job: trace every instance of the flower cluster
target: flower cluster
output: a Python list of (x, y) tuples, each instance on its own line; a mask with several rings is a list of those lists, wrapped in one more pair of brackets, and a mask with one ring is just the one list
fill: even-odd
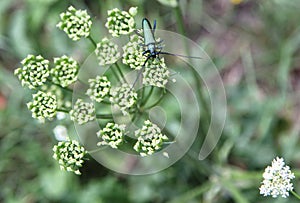
[(57, 106), (57, 108), (70, 108), (71, 106), (71, 102), (65, 98), (67, 98), (69, 96), (65, 94), (64, 93), (60, 87), (56, 85), (49, 83), (50, 84), (46, 84), (40, 87), (40, 89), (42, 92), (46, 92), (51, 93), (51, 94), (56, 96)]
[(28, 55), (28, 56), (20, 62), (24, 66), (15, 70), (14, 74), (18, 76), (18, 77), (21, 82), (22, 86), (26, 86), (31, 89), (34, 89), (42, 85), (46, 82), (47, 78), (49, 75), (49, 71), (48, 67), (49, 65), (49, 61), (45, 59), (41, 56), (40, 55), (36, 56), (32, 55)]
[(87, 37), (89, 36), (92, 23), (90, 16), (88, 15), (86, 10), (76, 10), (74, 7), (70, 6), (66, 12), (60, 14), (61, 21), (56, 25), (59, 29), (63, 30), (68, 36), (72, 40), (76, 41), (83, 37)]
[(271, 195), (274, 199), (275, 198), (280, 195), (285, 198), (289, 195), (289, 191), (293, 191), (293, 185), (290, 181), (295, 178), (294, 174), (290, 171), (290, 167), (285, 165), (283, 158), (279, 158), (277, 157), (272, 161), (272, 165), (267, 167), (264, 172), (263, 175), (264, 180), (263, 181), (261, 186), (259, 189), (261, 194), (265, 196)]
[(122, 62), (130, 66), (130, 68), (138, 70), (142, 68), (142, 66), (146, 60), (147, 58), (147, 57), (143, 55), (143, 50), (144, 52), (143, 46), (140, 45), (143, 44), (143, 38), (137, 35), (132, 35), (130, 36), (130, 40), (123, 48), (123, 56)]
[(49, 71), (51, 72), (53, 82), (59, 84), (63, 87), (65, 87), (73, 83), (77, 80), (77, 75), (79, 67), (77, 62), (72, 58), (64, 55), (65, 56), (54, 58), (54, 63), (55, 67)]
[(119, 10), (118, 8), (115, 8), (111, 10), (108, 10), (108, 16), (107, 21), (105, 25), (108, 29), (109, 33), (111, 33), (113, 37), (118, 37), (121, 35), (126, 35), (134, 31), (135, 27), (135, 22), (133, 17), (137, 14), (137, 7), (131, 7), (128, 12)]
[(57, 110), (57, 103), (56, 96), (50, 93), (51, 92), (45, 93), (41, 91), (38, 91), (37, 93), (33, 95), (33, 100), (27, 104), (28, 109), (31, 110), (32, 114), (32, 117), (37, 119), (44, 123), (45, 119), (45, 118), (49, 119), (53, 118), (56, 114)]
[(118, 51), (118, 46), (112, 42), (107, 38), (103, 38), (97, 45), (97, 48), (95, 49), (95, 53), (98, 59), (99, 63), (100, 66), (109, 65), (115, 63), (119, 59), (120, 55), (120, 54)]
[(111, 95), (110, 100), (113, 104), (119, 108), (123, 114), (123, 115), (127, 115), (128, 114), (127, 110), (131, 108), (136, 102), (137, 98), (137, 93), (133, 91), (133, 89), (126, 83), (125, 83), (121, 85), (123, 86), (113, 88), (111, 89), (110, 94)]
[(104, 98), (107, 94), (108, 96), (111, 86), (111, 84), (109, 80), (108, 80), (106, 76), (98, 76), (94, 79), (89, 79), (88, 81), (89, 85), (89, 89), (86, 92), (86, 93), (90, 98), (92, 100), (97, 102), (101, 102)]
[(160, 87), (165, 87), (168, 81), (170, 72), (169, 71), (165, 63), (164, 58), (159, 59), (161, 60), (150, 60), (146, 63), (146, 67), (143, 73), (143, 84), (146, 85), (150, 85)]
[(79, 124), (81, 125), (90, 121), (94, 120), (95, 118), (95, 109), (93, 103), (84, 102), (80, 99), (77, 99), (73, 108), (70, 112), (70, 116), (71, 120), (75, 121)]
[(107, 123), (107, 125), (101, 130), (97, 132), (98, 137), (101, 137), (102, 141), (97, 143), (98, 146), (107, 145), (113, 148), (118, 148), (119, 145), (122, 144), (124, 138), (125, 130), (125, 125), (120, 125), (112, 123)]
[(168, 140), (167, 136), (162, 134), (160, 128), (155, 124), (148, 120), (146, 120), (142, 128), (135, 131), (135, 135), (138, 139), (138, 140), (134, 146), (134, 150), (140, 153), (141, 156), (145, 156), (153, 154), (153, 153), (161, 148), (164, 142)]
[(84, 159), (83, 159), (86, 153), (86, 151), (83, 146), (80, 145), (78, 141), (74, 140), (68, 140), (66, 141), (58, 142), (58, 144), (53, 147), (54, 155), (53, 153), (53, 158), (57, 160), (60, 166), (60, 169), (63, 170), (74, 172), (75, 174), (79, 175), (81, 174), (79, 170), (79, 169), (82, 165), (84, 163)]

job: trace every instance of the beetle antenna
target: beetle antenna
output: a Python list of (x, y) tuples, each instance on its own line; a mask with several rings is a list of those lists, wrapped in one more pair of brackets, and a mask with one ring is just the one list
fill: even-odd
[(178, 54), (174, 54), (167, 52), (159, 52), (159, 54), (163, 54), (167, 55), (176, 56), (188, 58), (202, 59), (202, 57), (191, 56), (187, 56)]

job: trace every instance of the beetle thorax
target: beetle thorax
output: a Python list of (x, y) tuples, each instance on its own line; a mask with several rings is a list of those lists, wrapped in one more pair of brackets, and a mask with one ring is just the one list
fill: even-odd
[(149, 51), (151, 55), (156, 55), (156, 49), (155, 44), (149, 44), (148, 47)]

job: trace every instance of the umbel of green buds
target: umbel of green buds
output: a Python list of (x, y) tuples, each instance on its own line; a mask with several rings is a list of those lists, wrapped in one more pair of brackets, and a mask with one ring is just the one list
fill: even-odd
[(33, 100), (27, 104), (28, 109), (30, 109), (32, 113), (32, 117), (37, 119), (41, 121), (42, 122), (44, 122), (46, 118), (49, 119), (53, 118), (56, 114), (57, 110), (57, 103), (56, 96), (49, 92), (47, 93), (41, 92), (43, 91), (39, 91), (35, 94), (33, 94)]
[(86, 151), (83, 146), (80, 145), (78, 141), (74, 140), (69, 140), (65, 141), (58, 142), (58, 144), (53, 147), (53, 158), (58, 161), (61, 170), (64, 170), (73, 172), (78, 175), (82, 174), (79, 172), (79, 168), (82, 167), (83, 162), (84, 164), (84, 159), (83, 159), (86, 153)]
[(158, 150), (161, 149), (162, 146), (165, 141), (168, 141), (168, 137), (166, 135), (162, 134), (160, 128), (155, 124), (148, 120), (147, 119), (142, 127), (142, 128), (135, 131), (135, 135), (138, 139), (138, 140), (134, 146), (134, 150), (140, 153), (141, 156), (145, 156), (150, 155), (154, 153)]
[(75, 41), (79, 40), (80, 38), (85, 37), (85, 38), (89, 36), (92, 23), (90, 16), (88, 15), (86, 10), (76, 10), (74, 7), (70, 6), (66, 12), (60, 14), (61, 21), (56, 25), (58, 28), (62, 30), (67, 34), (69, 38)]
[(110, 82), (107, 78), (106, 76), (98, 76), (94, 79), (89, 79), (88, 81), (89, 85), (89, 89), (86, 91), (86, 95), (88, 95), (92, 101), (101, 102), (104, 98), (104, 97), (108, 95), (111, 87), (111, 83)]
[(122, 124), (123, 125), (119, 125), (114, 123), (107, 123), (107, 125), (101, 130), (97, 132), (97, 136), (103, 140), (97, 143), (98, 146), (107, 145), (113, 148), (118, 148), (119, 145), (123, 143), (125, 132), (125, 128), (126, 126)]
[(95, 109), (93, 103), (85, 102), (81, 99), (77, 99), (73, 108), (70, 112), (70, 116), (71, 120), (76, 122), (81, 125), (86, 123), (95, 119)]
[(135, 34), (130, 36), (130, 40), (123, 48), (123, 56), (122, 62), (125, 64), (130, 66), (130, 68), (137, 70), (141, 69), (147, 57), (144, 55), (143, 54), (143, 47), (139, 44), (143, 44), (143, 38)]
[(108, 16), (107, 21), (105, 25), (110, 33), (111, 33), (113, 37), (118, 37), (121, 35), (126, 35), (134, 31), (135, 27), (135, 22), (133, 17), (137, 14), (137, 7), (131, 7), (128, 12), (125, 11), (121, 11), (117, 8), (111, 9), (113, 10), (108, 10)]
[(113, 104), (120, 109), (123, 114), (123, 115), (127, 115), (128, 113), (127, 111), (136, 103), (137, 97), (137, 93), (133, 91), (129, 84), (125, 83), (121, 85), (123, 86), (113, 88), (111, 89), (110, 94), (111, 95), (110, 100), (112, 103)]
[(168, 81), (169, 77), (169, 73), (170, 73), (165, 63), (164, 58), (159, 59), (161, 60), (152, 60), (147, 62), (146, 65), (145, 71), (143, 73), (143, 84), (146, 85), (156, 86), (159, 87), (164, 88)]
[(72, 58), (64, 55), (65, 56), (54, 58), (54, 63), (55, 67), (54, 68), (50, 70), (51, 76), (52, 74), (52, 79), (54, 83), (59, 84), (63, 87), (66, 87), (73, 83), (77, 80), (77, 75), (79, 67), (77, 62)]
[(96, 50), (95, 48), (95, 53), (98, 59), (100, 67), (101, 66), (113, 64), (119, 60), (120, 54), (118, 51), (118, 46), (105, 37), (97, 45)]
[(49, 61), (45, 59), (40, 55), (36, 56), (32, 55), (28, 55), (26, 58), (21, 61), (21, 63), (23, 66), (15, 70), (14, 74), (18, 76), (18, 77), (21, 82), (22, 86), (26, 86), (31, 89), (34, 89), (42, 85), (46, 82), (47, 78), (49, 75), (49, 71), (48, 67), (49, 65)]

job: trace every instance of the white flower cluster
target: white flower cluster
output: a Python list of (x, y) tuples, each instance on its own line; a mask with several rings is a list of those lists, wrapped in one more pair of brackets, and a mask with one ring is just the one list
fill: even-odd
[(269, 196), (269, 195), (275, 198), (280, 195), (285, 198), (289, 195), (289, 191), (293, 191), (293, 185), (290, 181), (295, 178), (294, 174), (291, 171), (289, 166), (285, 166), (285, 163), (283, 158), (276, 157), (272, 162), (272, 165), (267, 167), (264, 172), (263, 175), (264, 180), (263, 181), (261, 186), (259, 189), (261, 194), (265, 196)]
[(75, 174), (79, 175), (81, 174), (78, 168), (82, 167), (83, 162), (84, 164), (84, 159), (83, 159), (86, 153), (86, 151), (83, 146), (80, 145), (78, 141), (74, 140), (68, 140), (66, 141), (58, 142), (58, 144), (53, 147), (54, 155), (53, 153), (53, 158), (58, 161), (61, 170), (64, 170), (74, 172)]
[(125, 83), (121, 85), (123, 86), (116, 87), (111, 89), (110, 94), (111, 95), (110, 100), (112, 103), (113, 104), (120, 109), (124, 116), (128, 114), (127, 110), (131, 108), (136, 102), (137, 98), (137, 93), (133, 91), (133, 89), (126, 83)]
[(125, 125), (120, 125), (113, 123), (107, 123), (107, 125), (101, 130), (97, 132), (97, 136), (102, 139), (102, 141), (97, 143), (98, 146), (107, 145), (113, 148), (118, 148), (119, 145), (122, 144), (124, 138), (125, 130)]
[(50, 93), (51, 92), (45, 93), (41, 91), (39, 91), (35, 94), (33, 94), (33, 100), (27, 104), (28, 109), (31, 110), (32, 114), (32, 117), (37, 119), (42, 122), (46, 121), (45, 120), (45, 118), (49, 119), (53, 118), (56, 114), (57, 110), (57, 103), (56, 96)]
[(54, 63), (55, 67), (49, 71), (51, 72), (53, 82), (59, 84), (63, 87), (66, 87), (73, 83), (77, 80), (77, 75), (79, 67), (78, 63), (72, 58), (64, 55), (65, 56), (54, 58)]
[(165, 87), (168, 81), (170, 72), (169, 71), (165, 63), (164, 58), (159, 59), (161, 60), (157, 60), (155, 59), (150, 61), (150, 60), (147, 61), (145, 71), (144, 69), (143, 76), (143, 83), (144, 85), (148, 85), (160, 87)]
[(92, 101), (101, 102), (104, 98), (104, 97), (108, 95), (111, 87), (111, 83), (110, 82), (107, 78), (106, 76), (98, 76), (94, 79), (89, 79), (88, 81), (89, 85), (89, 89), (86, 91), (86, 95), (88, 95)]
[(118, 51), (118, 46), (105, 37), (97, 44), (97, 48), (95, 49), (95, 53), (98, 59), (99, 63), (100, 66), (109, 65), (114, 63), (117, 62), (120, 56), (120, 54)]
[(133, 17), (137, 14), (137, 7), (131, 7), (128, 12), (119, 10), (118, 8), (115, 8), (111, 10), (108, 10), (108, 16), (107, 21), (105, 25), (108, 29), (109, 33), (111, 33), (113, 37), (118, 37), (121, 35), (126, 35), (134, 31), (135, 27), (135, 22)]
[(32, 55), (28, 55), (28, 56), (20, 62), (24, 66), (19, 68), (14, 71), (14, 74), (18, 76), (18, 77), (21, 82), (22, 86), (26, 86), (31, 89), (34, 89), (44, 84), (46, 81), (50, 73), (49, 72), (48, 65), (49, 67), (49, 61), (45, 59), (40, 55), (36, 56)]
[(134, 146), (134, 150), (140, 153), (141, 156), (145, 156), (153, 154), (155, 152), (161, 148), (164, 142), (168, 140), (167, 136), (162, 134), (160, 128), (155, 124), (148, 120), (147, 119), (142, 127), (142, 128), (135, 131), (135, 135), (138, 139), (138, 140)]
[(95, 109), (93, 103), (83, 102), (82, 99), (77, 99), (73, 108), (70, 112), (70, 117), (72, 121), (76, 121), (77, 123), (81, 125), (95, 119)]
[(125, 64), (130, 66), (130, 68), (137, 70), (141, 69), (143, 65), (147, 58), (143, 53), (144, 49), (143, 46), (140, 45), (143, 44), (143, 38), (135, 34), (130, 36), (130, 40), (123, 48), (123, 56), (122, 62)]
[(86, 10), (77, 10), (72, 6), (70, 6), (66, 12), (60, 14), (61, 21), (56, 25), (59, 29), (63, 30), (68, 36), (71, 39), (75, 41), (79, 40), (80, 38), (85, 37), (85, 38), (89, 36), (92, 23), (90, 16), (88, 15)]

